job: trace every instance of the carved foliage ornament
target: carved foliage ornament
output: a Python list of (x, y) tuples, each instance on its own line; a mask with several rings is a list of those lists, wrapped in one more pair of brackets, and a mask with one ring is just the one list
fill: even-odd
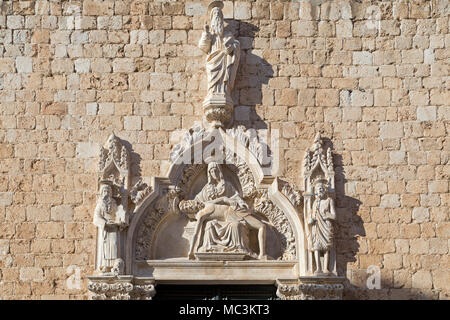
[(156, 293), (154, 285), (140, 285), (134, 284), (130, 282), (112, 282), (110, 283), (105, 281), (103, 282), (91, 281), (88, 285), (88, 289), (92, 294), (92, 300), (151, 300)]
[(295, 208), (299, 207), (301, 205), (302, 201), (302, 197), (300, 191), (294, 186), (292, 186), (287, 184), (283, 186), (281, 191), (288, 199)]
[(113, 134), (108, 138), (108, 140), (104, 147), (101, 147), (100, 153), (99, 166), (99, 171), (104, 171), (111, 164), (115, 164), (117, 168), (124, 170), (129, 170), (129, 155), (128, 151), (125, 146), (123, 146), (119, 139)]
[(176, 163), (185, 150), (189, 150), (192, 146), (198, 142), (202, 141), (205, 137), (205, 131), (202, 127), (198, 126), (194, 126), (194, 127), (188, 130), (183, 137), (181, 142), (179, 144), (175, 145), (170, 154), (170, 159), (172, 163)]
[(170, 202), (173, 194), (168, 192), (166, 190), (161, 198), (154, 204), (147, 209), (148, 210), (142, 222), (142, 224), (138, 230), (136, 244), (135, 249), (135, 253), (136, 259), (141, 260), (145, 260), (150, 259), (150, 249), (152, 246), (154, 232), (162, 219), (166, 214), (170, 213)]
[[(306, 151), (304, 160), (303, 165), (303, 177), (311, 184), (315, 181), (311, 181), (315, 178), (318, 179), (324, 178), (328, 180), (331, 188), (334, 188), (334, 174), (333, 159), (331, 151), (331, 147), (324, 150), (323, 146), (323, 142), (320, 133), (318, 133), (315, 138), (312, 147)], [(315, 177), (312, 176), (317, 168), (323, 172), (323, 176)], [(311, 187), (311, 185), (305, 185), (305, 190), (308, 192), (312, 190), (306, 189), (307, 187)]]
[(272, 225), (275, 227), (281, 237), (282, 248), (283, 254), (280, 260), (294, 260), (296, 257), (296, 248), (295, 237), (291, 226), (286, 216), (268, 197), (267, 190), (257, 192), (260, 195), (255, 199), (255, 203), (254, 208), (255, 212), (259, 213), (267, 217)]
[(271, 164), (271, 159), (264, 159), (268, 151), (268, 146), (264, 143), (260, 141), (263, 140), (259, 136), (256, 130), (248, 130), (243, 126), (237, 126), (239, 127), (228, 129), (226, 133), (233, 137), (253, 154), (261, 165), (265, 166)]
[(316, 284), (308, 283), (306, 284), (302, 283), (300, 284), (279, 284), (277, 290), (277, 296), (284, 300), (341, 300), (344, 287), (344, 284)]

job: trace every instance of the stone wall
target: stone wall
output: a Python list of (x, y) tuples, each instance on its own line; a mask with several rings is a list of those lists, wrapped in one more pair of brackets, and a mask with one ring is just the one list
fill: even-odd
[[(346, 298), (419, 298), (448, 299), (450, 286), (449, 238), (450, 176), (449, 14), (448, 1), (354, 1), (226, 1), (224, 11), (230, 28), (239, 38), (243, 50), (235, 97), (237, 102), (236, 120), (247, 126), (280, 130), (280, 150), (281, 176), (301, 187), (301, 164), (304, 153), (318, 131), (331, 140), (336, 155), (338, 224), (338, 268), (349, 280), (345, 294)], [(112, 131), (133, 146), (133, 169), (145, 178), (166, 174), (171, 146), (178, 142), (182, 129), (188, 129), (202, 118), (201, 102), (206, 91), (202, 52), (196, 46), (204, 25), (207, 2), (159, 1), (0, 1), (0, 299), (87, 298), (86, 276), (93, 272), (96, 230), (92, 224), (97, 188), (96, 172), (99, 149)], [(368, 266), (381, 267), (381, 290), (367, 290)], [(82, 284), (77, 289), (78, 269)]]

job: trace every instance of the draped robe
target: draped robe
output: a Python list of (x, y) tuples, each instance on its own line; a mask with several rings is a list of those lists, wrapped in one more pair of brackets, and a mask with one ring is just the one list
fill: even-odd
[(106, 267), (111, 268), (114, 266), (115, 260), (119, 258), (118, 252), (119, 236), (119, 227), (117, 224), (113, 225), (107, 225), (107, 222), (116, 222), (116, 216), (118, 212), (118, 207), (114, 200), (112, 200), (109, 212), (107, 211), (103, 201), (100, 201), (95, 208), (93, 224), (99, 228), (98, 237), (98, 264), (100, 268)]
[(216, 219), (206, 221), (202, 227), (204, 233), (203, 242), (199, 250), (202, 252), (239, 252), (251, 254), (251, 251), (248, 247), (248, 231), (244, 217), (251, 215), (250, 211), (239, 204), (243, 202), (236, 189), (228, 181), (224, 180), (224, 188), (223, 192), (219, 194), (212, 192), (209, 184), (205, 185), (201, 192), (196, 196), (195, 200), (208, 204), (213, 200), (222, 197), (226, 197), (231, 203), (231, 205), (215, 204), (213, 210), (220, 210), (224, 212), (224, 221), (219, 221)]
[[(206, 61), (206, 68), (208, 83), (208, 96), (215, 94), (223, 94), (227, 96), (231, 99), (231, 95), (235, 80), (240, 58), (240, 43), (235, 39), (231, 33), (227, 32), (224, 34), (223, 38), (217, 35), (211, 35), (205, 32), (204, 31), (199, 43), (199, 48), (208, 54)], [(225, 47), (233, 47), (232, 53), (228, 54)]]
[(333, 227), (331, 219), (334, 219), (332, 210), (331, 206), (333, 205), (330, 197), (326, 199), (317, 199), (313, 204), (312, 213), (312, 217), (316, 221), (312, 223), (310, 237), (309, 242), (310, 250), (315, 251), (325, 251), (329, 250), (332, 245), (333, 241)]

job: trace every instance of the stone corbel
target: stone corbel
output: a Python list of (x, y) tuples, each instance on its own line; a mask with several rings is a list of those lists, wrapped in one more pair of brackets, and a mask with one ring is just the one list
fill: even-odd
[(345, 277), (336, 277), (332, 276), (330, 277), (301, 277), (298, 279), (291, 279), (287, 280), (283, 279), (279, 279), (276, 283), (277, 287), (277, 296), (283, 300), (342, 300), (342, 296), (344, 288)]
[(141, 281), (131, 276), (100, 276), (96, 277), (88, 277), (89, 279), (88, 289), (92, 300), (152, 300), (152, 299), (156, 293), (154, 280), (148, 279)]

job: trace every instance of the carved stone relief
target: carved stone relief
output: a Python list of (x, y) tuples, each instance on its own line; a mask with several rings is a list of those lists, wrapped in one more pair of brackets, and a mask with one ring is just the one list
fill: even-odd
[[(139, 230), (135, 250), (136, 258), (140, 260), (152, 259), (151, 251), (152, 243), (159, 225), (167, 214), (178, 214), (186, 216), (192, 223), (192, 234), (190, 240), (190, 251), (186, 254), (192, 259), (196, 257), (202, 260), (215, 260), (219, 255), (228, 259), (269, 259), (292, 260), (296, 258), (295, 238), (291, 227), (283, 212), (268, 199), (267, 191), (257, 191), (254, 180), (250, 170), (243, 160), (235, 154), (232, 157), (230, 152), (225, 152), (230, 163), (220, 165), (214, 162), (207, 164), (186, 166), (183, 170), (179, 182), (169, 191), (163, 191), (164, 195), (156, 202), (154, 206), (149, 208)], [(276, 257), (270, 257), (265, 253), (266, 241), (265, 233), (267, 228), (272, 228), (271, 235), (276, 235), (279, 239), (281, 253)], [(248, 248), (248, 234), (250, 229), (257, 231), (257, 252)], [(199, 190), (193, 195), (191, 191), (201, 175), (208, 177)], [(225, 176), (222, 167), (227, 169)], [(216, 178), (211, 176), (215, 174)], [(232, 178), (234, 174), (234, 183)]]
[(306, 151), (303, 170), (305, 194), (304, 195), (305, 202), (304, 209), (305, 220), (307, 223), (307, 233), (309, 261), (308, 270), (311, 274), (321, 275), (322, 274), (331, 274), (335, 272), (334, 249), (334, 230), (333, 226), (336, 215), (334, 200), (334, 172), (331, 147), (324, 149), (323, 142), (319, 133), (315, 138), (313, 145), (310, 149)]
[(97, 273), (105, 275), (123, 275), (125, 267), (123, 253), (123, 245), (129, 221), (134, 205), (138, 204), (151, 189), (141, 180), (132, 188), (130, 188), (131, 179), (130, 160), (130, 156), (129, 152), (120, 139), (111, 133), (106, 143), (100, 150), (99, 169), (98, 175), (100, 188), (96, 207), (94, 211), (93, 220), (94, 225), (98, 228), (97, 239), (96, 269)]
[[(240, 43), (223, 30), (222, 1), (213, 1), (209, 7), (210, 28), (206, 25), (198, 46), (207, 54), (206, 71), (209, 88), (203, 104), (205, 127), (195, 126), (186, 133), (170, 154), (171, 165), (167, 177), (154, 177), (151, 187), (132, 175), (129, 151), (120, 139), (112, 134), (100, 152), (99, 178), (100, 190), (93, 223), (98, 227), (96, 276), (90, 277), (89, 289), (93, 299), (151, 299), (155, 293), (155, 281), (222, 281), (226, 279), (237, 281), (278, 281), (278, 296), (283, 299), (337, 299), (341, 297), (343, 279), (336, 276), (333, 221), (336, 215), (334, 205), (334, 172), (331, 149), (325, 149), (320, 134), (315, 138), (313, 146), (306, 153), (303, 168), (303, 194), (292, 184), (283, 183), (266, 169), (273, 159), (262, 136), (241, 126), (231, 128), (233, 109), (232, 92), (240, 57)], [(208, 157), (203, 156), (214, 145), (214, 150)], [(198, 150), (203, 157), (197, 157)]]
[(339, 278), (335, 277), (331, 278), (324, 277), (310, 278), (301, 277), (300, 279), (293, 281), (277, 280), (277, 296), (283, 300), (341, 300), (344, 287), (343, 282), (343, 278)]
[(234, 104), (232, 96), (232, 92), (240, 60), (240, 42), (236, 40), (232, 34), (224, 30), (224, 18), (222, 9), (224, 5), (222, 1), (212, 1), (208, 8), (208, 12), (210, 20), (210, 26), (205, 24), (198, 46), (201, 50), (207, 54), (205, 67), (208, 81), (207, 95), (203, 103), (205, 122), (213, 127), (223, 127), (231, 124)]
[(155, 287), (153, 283), (136, 283), (133, 277), (127, 276), (117, 276), (113, 277), (91, 277), (88, 288), (91, 293), (91, 300), (151, 300), (156, 293)]

